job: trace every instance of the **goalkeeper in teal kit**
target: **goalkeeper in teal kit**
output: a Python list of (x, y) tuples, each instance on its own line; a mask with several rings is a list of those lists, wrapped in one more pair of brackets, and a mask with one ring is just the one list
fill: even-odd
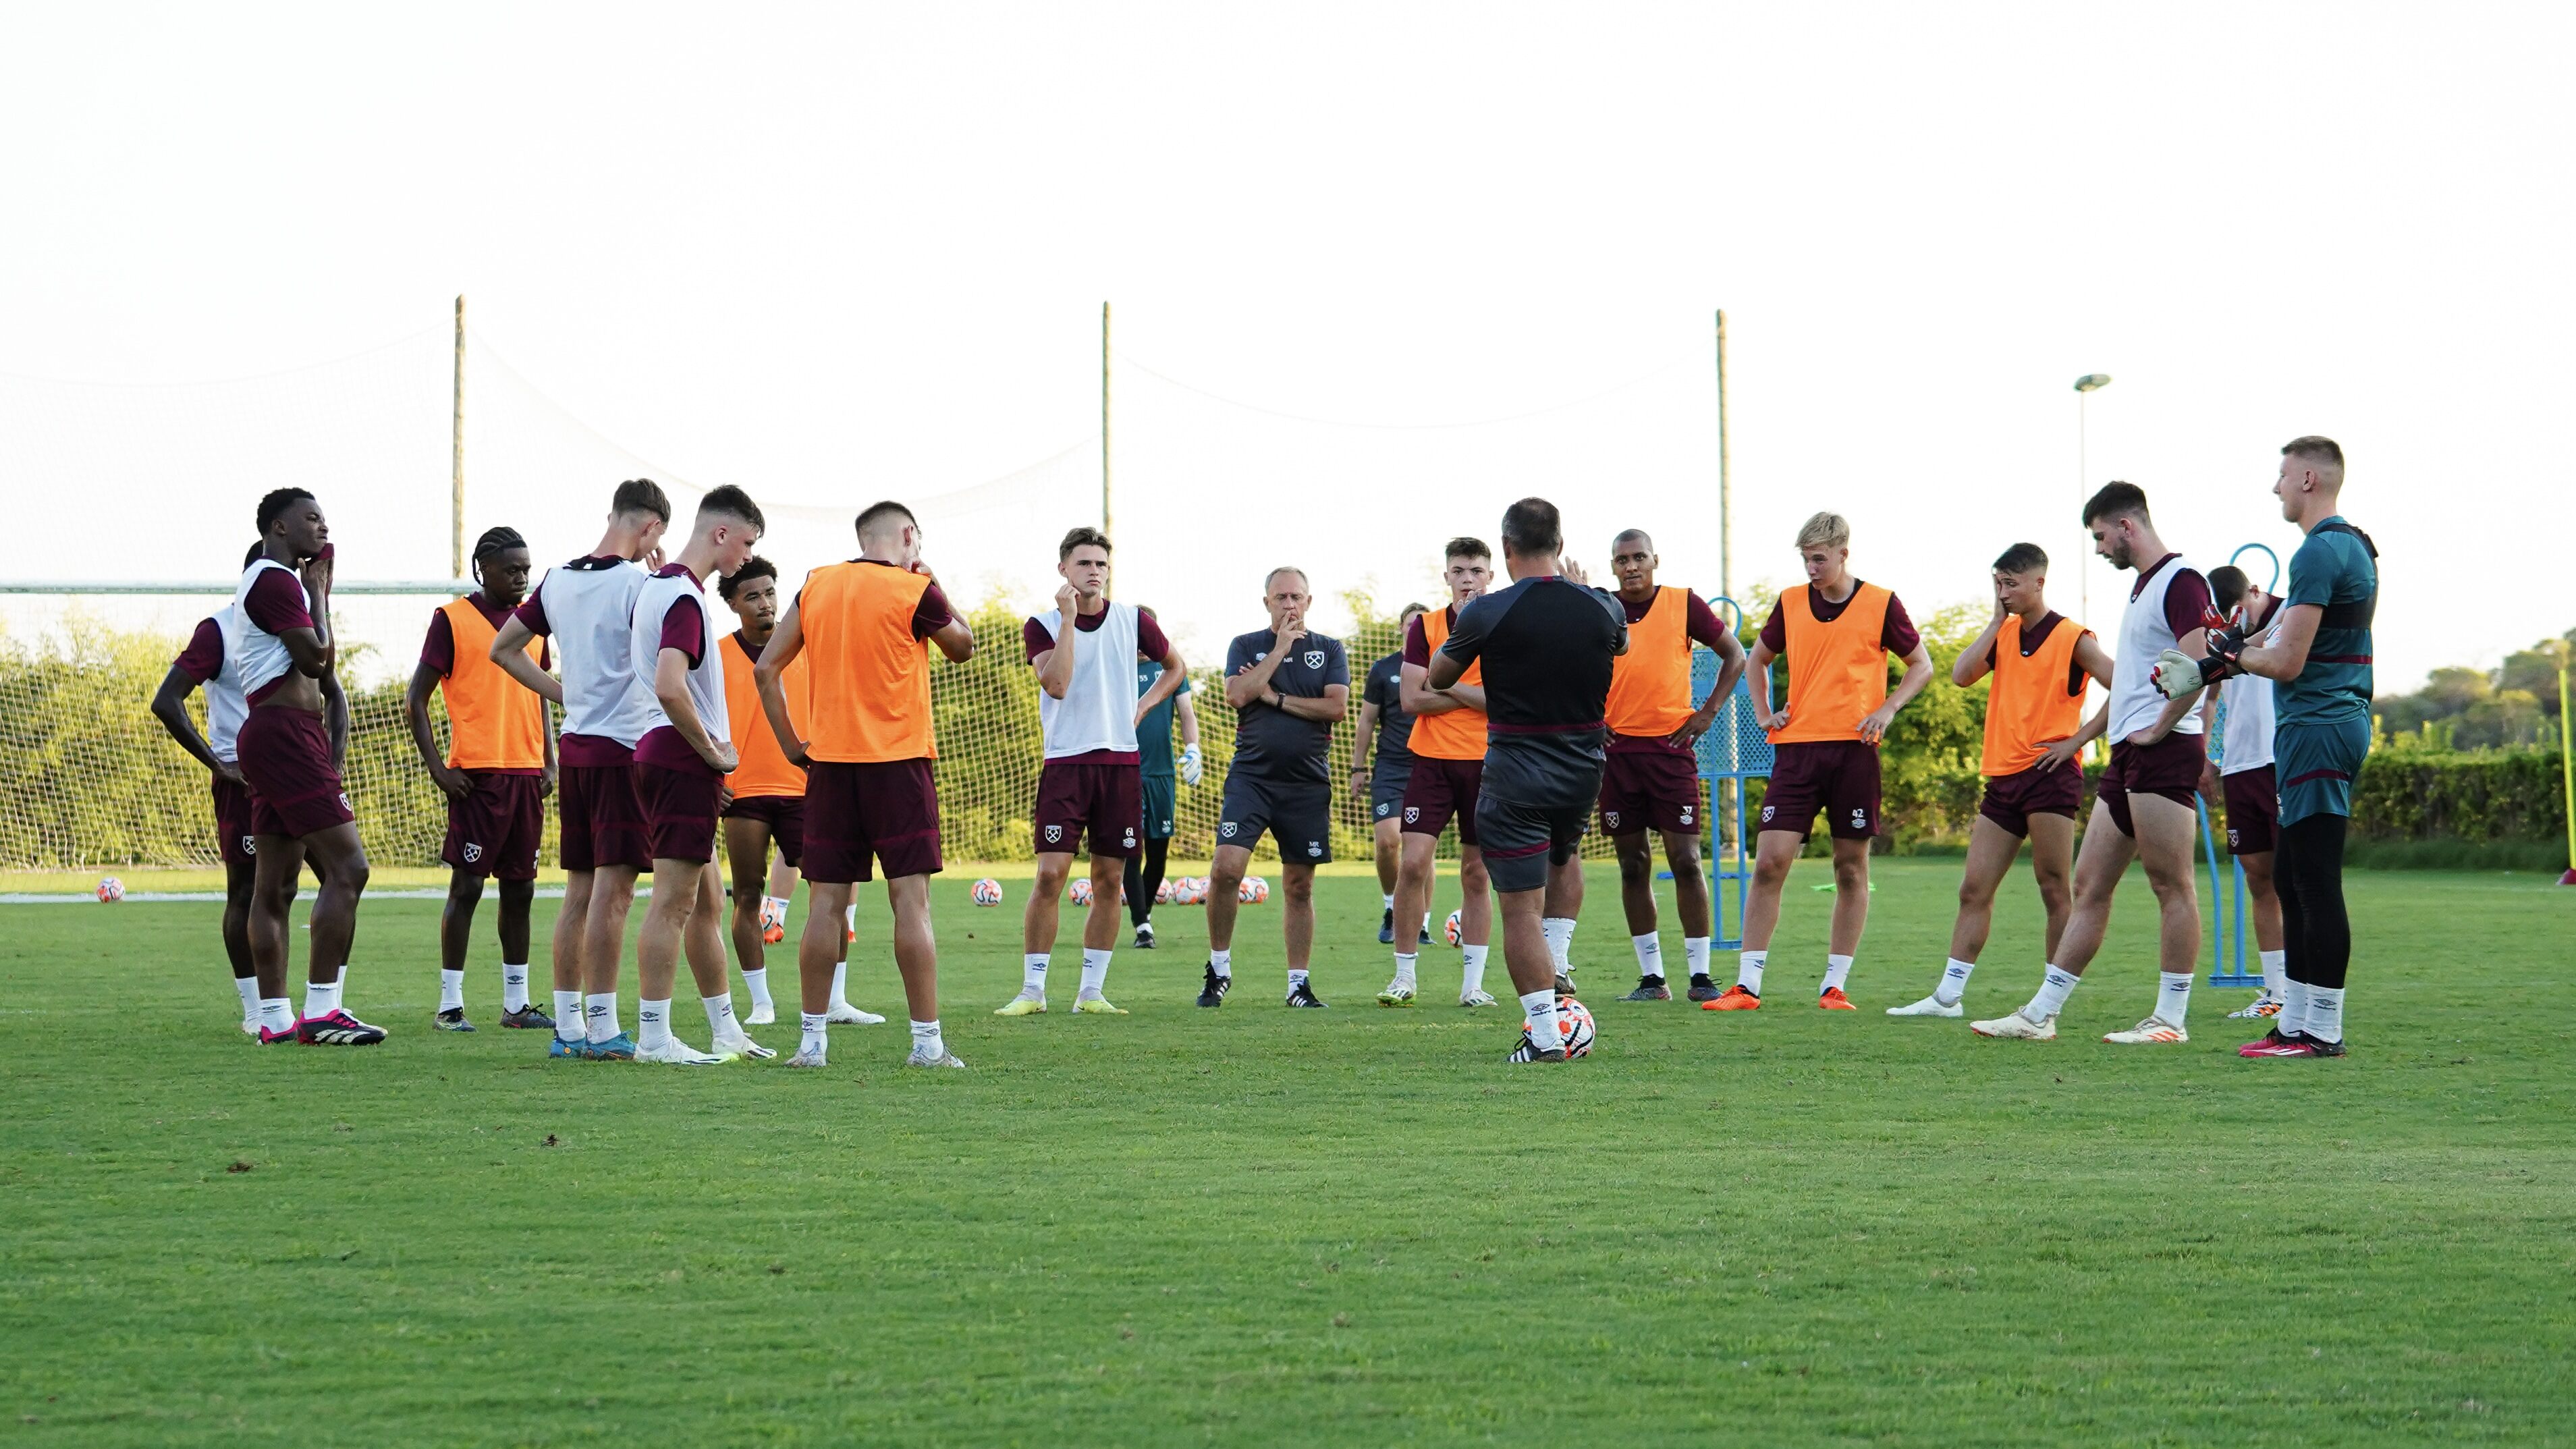
[(2270, 1034), (2239, 1049), (2244, 1057), (2344, 1056), (2343, 1008), (2351, 939), (2341, 882), (2353, 788), (2372, 738), (2372, 627), (2378, 584), (2376, 547), (2338, 512), (2345, 459), (2331, 439), (2310, 435), (2287, 444), (2275, 489), (2285, 516), (2307, 535), (2289, 565), (2290, 582), (2274, 627), (2257, 643), (2214, 630), (2211, 657), (2195, 662), (2169, 650), (2158, 667), (2157, 686), (2171, 698), (2231, 672), (2272, 678), (2277, 684), (2274, 749), (2280, 825), (2274, 874), (2284, 916), (2287, 1000)]

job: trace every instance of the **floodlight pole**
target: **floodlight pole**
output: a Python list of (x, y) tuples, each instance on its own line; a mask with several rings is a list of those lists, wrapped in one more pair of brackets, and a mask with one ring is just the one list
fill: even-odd
[(2570, 698), (2569, 673), (2571, 654), (2576, 654), (2576, 646), (2562, 640), (2557, 655), (2561, 711), (2559, 719), (2562, 759), (2562, 775), (2569, 849), (2569, 866), (2559, 881), (2562, 886), (2576, 886), (2576, 746), (2571, 746), (2569, 702)]
[(466, 342), (465, 321), (465, 299), (460, 293), (455, 300), (454, 359), (452, 398), (451, 545), (451, 577), (466, 577), (464, 506), (465, 489), (464, 458), (465, 435), (464, 427)]
[(1109, 302), (1103, 301), (1101, 319), (1101, 528), (1104, 535), (1110, 535), (1112, 523), (1111, 464), (1111, 311)]
[(1723, 309), (1715, 311), (1715, 349), (1717, 406), (1720, 560), (1720, 592), (1730, 599), (1734, 597), (1731, 573), (1731, 493), (1727, 409), (1726, 328)]

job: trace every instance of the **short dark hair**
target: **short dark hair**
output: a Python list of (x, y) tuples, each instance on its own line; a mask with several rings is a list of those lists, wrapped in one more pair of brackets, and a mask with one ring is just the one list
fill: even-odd
[(2150, 518), (2145, 491), (2134, 484), (2121, 481), (2108, 482), (2085, 503), (2080, 522), (2088, 527), (2098, 519), (2133, 514), (2144, 521)]
[(1078, 526), (1065, 533), (1059, 545), (1059, 562), (1066, 560), (1075, 549), (1087, 545), (1100, 547), (1105, 553), (1112, 551), (1109, 537), (1099, 529), (1088, 526)]
[(1522, 558), (1554, 555), (1561, 549), (1562, 541), (1559, 510), (1552, 503), (1534, 496), (1521, 499), (1508, 507), (1502, 517), (1501, 534), (1506, 552)]
[(513, 548), (527, 547), (524, 537), (516, 529), (506, 526), (494, 526), (479, 536), (469, 556), (469, 567), (476, 582), (480, 583), (482, 562), (487, 556)]
[(667, 496), (654, 480), (640, 478), (620, 482), (612, 496), (612, 515), (620, 516), (632, 513), (649, 512), (666, 524), (670, 521), (672, 510)]
[(1631, 538), (1635, 538), (1646, 545), (1649, 552), (1653, 552), (1653, 540), (1648, 531), (1640, 527), (1630, 527), (1622, 530), (1613, 537), (1612, 544), (1615, 551), (1621, 542)]
[(2333, 439), (2320, 435), (2306, 435), (2293, 440), (2282, 448), (2282, 455), (2302, 457), (2311, 461), (2329, 463), (2339, 471), (2344, 465), (2344, 456), (2340, 447)]
[(2019, 542), (2009, 547), (1995, 559), (1992, 568), (1997, 571), (2017, 574), (2046, 570), (2048, 559), (2045, 551), (2035, 543)]
[(1449, 539), (1444, 548), (1443, 559), (1464, 558), (1491, 560), (1491, 551), (1481, 539), (1469, 536), (1460, 536)]
[(277, 518), (296, 502), (313, 500), (315, 495), (308, 490), (294, 487), (283, 487), (271, 491), (262, 497), (256, 509), (257, 528), (263, 539)]
[(721, 600), (730, 604), (741, 588), (754, 579), (765, 577), (775, 579), (779, 575), (775, 565), (764, 557), (752, 555), (732, 575), (719, 577), (717, 587)]
[(699, 499), (697, 515), (719, 514), (736, 518), (765, 533), (765, 520), (758, 506), (743, 488), (727, 483), (707, 492)]
[(908, 523), (918, 527), (918, 519), (906, 505), (892, 500), (883, 500), (871, 505), (859, 513), (854, 522), (854, 532), (864, 536), (872, 527), (890, 516), (899, 515)]
[(2209, 570), (2206, 577), (2216, 607), (2222, 612), (2231, 611), (2241, 602), (2250, 585), (2250, 580), (2245, 571), (2230, 563)]

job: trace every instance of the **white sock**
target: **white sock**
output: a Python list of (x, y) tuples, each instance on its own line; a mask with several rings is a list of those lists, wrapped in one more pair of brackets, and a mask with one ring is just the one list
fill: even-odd
[(828, 1013), (801, 1012), (801, 1028), (799, 1053), (820, 1060), (825, 1057), (827, 1050)]
[(1741, 952), (1738, 985), (1756, 997), (1760, 996), (1767, 957), (1767, 949), (1761, 950), (1746, 950)]
[(258, 995), (257, 980), (256, 976), (235, 978), (235, 983), (242, 1008), (244, 1022), (254, 1022), (259, 1019), (261, 1011), (261, 1001)]
[(567, 1041), (586, 1041), (586, 1026), (583, 994), (579, 991), (557, 989), (553, 993), (557, 1037)]
[(745, 970), (741, 974), (755, 1008), (775, 1008), (768, 980), (768, 968), (764, 967), (756, 970)]
[(608, 1041), (622, 1034), (618, 1016), (618, 999), (615, 993), (587, 994), (584, 998), (585, 1026), (588, 1040), (595, 1043)]
[(1947, 958), (1944, 972), (1933, 993), (1935, 1000), (1944, 1006), (1957, 1004), (1961, 1000), (1976, 963), (1955, 958)]
[(1231, 979), (1231, 951), (1211, 949), (1209, 965), (1219, 979)]
[(439, 1010), (462, 1009), (465, 972), (461, 969), (453, 970), (442, 968), (440, 972), (440, 985)]
[(1521, 995), (1519, 999), (1524, 1008), (1526, 1027), (1533, 1044), (1541, 1051), (1561, 1049), (1563, 1044), (1557, 1010), (1557, 996), (1553, 986)]
[(1394, 898), (1393, 893), (1385, 893), (1382, 897), (1384, 904), (1384, 909), (1391, 911)]
[(762, 900), (765, 914), (771, 915), (783, 923), (790, 904), (789, 898), (784, 897), (770, 896), (764, 893)]
[(1289, 988), (1292, 992), (1306, 983), (1309, 977), (1309, 970), (1292, 968), (1288, 973)]
[(2081, 978), (2063, 971), (2052, 964), (2044, 968), (2043, 985), (2022, 1011), (2022, 1015), (2034, 1022), (2041, 1022), (2059, 1014), (2069, 996)]
[(856, 906), (855, 901), (845, 907), (845, 931), (851, 934), (855, 933)]
[(671, 1003), (669, 999), (653, 1000), (639, 1000), (637, 1042), (639, 1049), (649, 1049), (668, 1044), (671, 1038), (668, 1016)]
[(1570, 969), (1570, 941), (1577, 923), (1574, 918), (1560, 917), (1543, 917), (1543, 932), (1548, 943), (1553, 966), (1561, 973)]
[(1049, 958), (1047, 953), (1026, 953), (1024, 957), (1024, 982), (1022, 996), (1033, 999), (1044, 998)]
[(1397, 952), (1394, 957), (1395, 977), (1392, 987), (1398, 991), (1412, 991), (1416, 989), (1416, 969), (1419, 956), (1415, 953)]
[(846, 982), (848, 963), (844, 961), (835, 965), (831, 985), (830, 1006), (835, 1009), (849, 1005), (846, 994)]
[(910, 1022), (914, 1055), (934, 1062), (942, 1059), (946, 1055), (940, 1024), (936, 1019), (929, 1021), (914, 1020)]
[(718, 1039), (729, 1038), (739, 1033), (730, 993), (701, 997), (702, 1005), (714, 1037)]
[(1659, 933), (1650, 931), (1646, 933), (1632, 936), (1632, 945), (1638, 963), (1641, 976), (1661, 979), (1664, 974)]
[(2308, 1012), (2311, 988), (2304, 983), (2292, 979), (2285, 981), (2283, 992), (2284, 1006), (2274, 1022), (2274, 1029), (2284, 1036), (2296, 1035), (2304, 1030)]
[(1705, 977), (1709, 974), (1712, 937), (1685, 937), (1684, 941), (1687, 972), (1694, 979)]
[(296, 1024), (291, 998), (261, 998), (258, 1003), (258, 1016), (261, 1026), (272, 1033), (286, 1031)]
[(515, 1012), (525, 1009), (530, 1003), (528, 965), (503, 963), (504, 1012)]
[(2187, 1015), (2190, 993), (2194, 977), (2192, 972), (2178, 973), (2160, 972), (2155, 1015), (2170, 1025), (2183, 1026)]
[(1463, 962), (1461, 997), (1482, 990), (1482, 982), (1490, 946), (1469, 945), (1462, 948)]
[(340, 1007), (346, 974), (344, 966), (341, 981), (325, 984), (308, 981), (304, 1001), (304, 1015), (308, 1018), (324, 1016)]
[(1102, 994), (1105, 988), (1105, 980), (1114, 949), (1084, 949), (1079, 995), (1094, 996)]
[(2332, 1043), (2340, 1043), (2343, 1038), (2343, 1007), (2346, 988), (2328, 988), (2312, 985), (2307, 988), (2307, 1004), (2305, 1024), (2302, 1029), (2308, 1037)]
[(1843, 987), (1852, 968), (1854, 958), (1850, 955), (1828, 954), (1828, 964), (1820, 991), (1839, 989)]
[(2259, 952), (2265, 991), (2277, 997), (2284, 991), (2287, 981), (2285, 964), (2286, 950), (2270, 950)]

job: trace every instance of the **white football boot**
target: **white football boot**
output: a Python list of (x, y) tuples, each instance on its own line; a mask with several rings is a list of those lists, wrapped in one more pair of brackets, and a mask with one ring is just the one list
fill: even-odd
[(1992, 1038), (2046, 1041), (2055, 1039), (2057, 1018), (2053, 1015), (2041, 1021), (2033, 1021), (2018, 1011), (2002, 1017), (1971, 1022), (1970, 1029), (1978, 1035)]
[(635, 1062), (696, 1066), (720, 1065), (732, 1060), (730, 1056), (700, 1052), (689, 1046), (674, 1033), (662, 1044), (652, 1047), (638, 1046), (633, 1058)]
[(2125, 1045), (2148, 1044), (2176, 1044), (2187, 1043), (2189, 1039), (2185, 1028), (2167, 1022), (2158, 1016), (2150, 1015), (2131, 1029), (2109, 1033), (2103, 1039), (2106, 1043)]
[(1939, 1001), (1937, 996), (1929, 996), (1908, 1004), (1887, 1008), (1886, 1015), (1897, 1017), (1913, 1017), (1928, 1016), (1948, 1018), (1957, 1018), (1964, 1015), (1963, 1005), (1955, 1002), (1946, 1004)]

